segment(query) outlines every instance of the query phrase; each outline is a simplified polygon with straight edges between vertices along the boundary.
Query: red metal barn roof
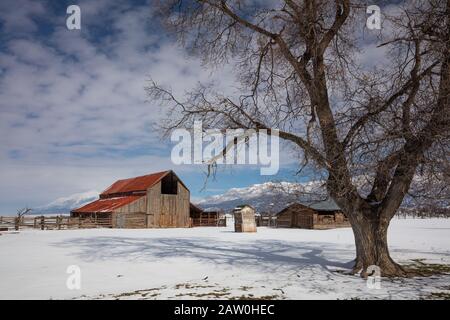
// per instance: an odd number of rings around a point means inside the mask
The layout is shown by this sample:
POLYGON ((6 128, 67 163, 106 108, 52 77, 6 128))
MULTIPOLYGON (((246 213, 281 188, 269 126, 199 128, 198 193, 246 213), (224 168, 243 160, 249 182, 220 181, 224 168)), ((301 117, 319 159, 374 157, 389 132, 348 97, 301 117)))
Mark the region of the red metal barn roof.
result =
POLYGON ((124 196, 126 197, 121 197, 102 199, 97 200, 86 205, 82 207, 71 211, 71 212, 76 213, 110 213, 114 210, 118 208, 133 202, 143 196, 124 196))
POLYGON ((149 188, 157 183, 166 175, 171 171, 165 171, 128 179, 118 180, 99 195, 102 196, 106 196, 112 194, 117 194, 129 192, 141 191, 145 191, 149 188))

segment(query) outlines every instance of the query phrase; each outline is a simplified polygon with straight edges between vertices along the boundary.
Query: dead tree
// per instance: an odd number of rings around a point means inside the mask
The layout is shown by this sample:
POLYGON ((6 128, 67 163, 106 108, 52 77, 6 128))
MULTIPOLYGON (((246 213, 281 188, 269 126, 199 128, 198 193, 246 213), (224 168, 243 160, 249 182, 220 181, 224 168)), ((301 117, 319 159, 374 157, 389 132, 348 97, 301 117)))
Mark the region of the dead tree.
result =
POLYGON ((17 210, 17 217, 15 219, 15 229, 16 231, 20 229, 19 228, 21 221, 24 216, 32 211, 33 210, 27 207, 25 208, 24 208, 17 210))
POLYGON ((406 276, 407 272, 391 258, 388 248, 387 233, 390 222, 404 200, 415 178, 427 176, 440 180, 448 167, 449 149, 450 49, 450 0, 406 1, 398 6, 394 13, 384 12, 384 23, 376 44, 387 52, 380 66, 369 67, 362 63, 362 32, 367 18, 365 1, 343 0, 285 0, 262 2, 239 0, 160 1, 158 14, 169 31, 176 35, 188 52, 201 57, 205 64, 219 66, 224 63, 233 64, 239 85, 235 92, 227 94, 207 84, 200 85, 180 98, 168 88, 152 82, 147 89, 150 97, 166 105, 170 115, 162 126, 168 132, 175 128, 192 126, 194 120, 202 120, 207 127, 221 129, 244 128, 257 130, 275 128, 280 129, 280 137, 302 151, 299 163, 309 165, 326 175, 326 190, 348 216, 355 236, 356 260, 354 271, 366 276, 366 269, 372 265, 380 266, 383 276, 406 276))

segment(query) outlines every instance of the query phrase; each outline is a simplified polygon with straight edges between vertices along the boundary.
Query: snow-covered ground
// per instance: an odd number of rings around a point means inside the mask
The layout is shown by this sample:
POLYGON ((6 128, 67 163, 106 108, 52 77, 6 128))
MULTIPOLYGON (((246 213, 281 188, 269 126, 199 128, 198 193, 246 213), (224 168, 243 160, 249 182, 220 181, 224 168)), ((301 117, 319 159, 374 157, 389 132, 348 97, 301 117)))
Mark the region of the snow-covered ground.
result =
MULTIPOLYGON (((397 299, 426 297, 432 292, 441 292, 450 289, 450 275, 402 280, 382 280, 380 289, 368 289, 366 281, 356 276, 345 275, 334 271, 347 267, 354 256, 353 236, 350 229, 343 229, 323 231, 259 228, 256 234, 236 234, 229 228, 193 228, 180 229, 113 230, 109 229, 54 231, 26 230, 15 233, 11 232, 0 235, 0 299, 59 299, 82 298, 182 299, 237 298, 316 299, 387 298, 397 299), (79 266, 81 271, 81 290, 69 290, 65 284, 69 276, 66 272, 69 265, 79 266)), ((389 237, 393 257, 399 262, 410 263, 412 259, 424 259, 431 263, 450 264, 450 219, 406 220, 396 220, 392 222, 389 237)))

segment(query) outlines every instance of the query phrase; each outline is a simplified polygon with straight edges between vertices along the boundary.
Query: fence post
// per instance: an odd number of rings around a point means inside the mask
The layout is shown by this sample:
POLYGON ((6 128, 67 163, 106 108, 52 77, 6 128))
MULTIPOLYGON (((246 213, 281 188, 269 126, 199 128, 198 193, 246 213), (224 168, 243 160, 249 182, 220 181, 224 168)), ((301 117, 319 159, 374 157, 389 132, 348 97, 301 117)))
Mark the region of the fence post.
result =
POLYGON ((33 228, 36 229, 37 227, 37 217, 34 217, 34 219, 33 228))
POLYGON ((78 220, 78 228, 81 229, 81 217, 79 214, 78 218, 79 222, 78 220))
POLYGON ((41 226, 41 230, 44 230, 45 224, 45 217, 43 216, 41 216, 40 221, 41 226))
POLYGON ((61 228, 61 218, 62 217, 58 216, 56 218, 57 229, 60 230, 61 228))
POLYGON ((15 230, 18 231, 19 229, 20 219, 21 218, 17 217, 15 219, 15 230))

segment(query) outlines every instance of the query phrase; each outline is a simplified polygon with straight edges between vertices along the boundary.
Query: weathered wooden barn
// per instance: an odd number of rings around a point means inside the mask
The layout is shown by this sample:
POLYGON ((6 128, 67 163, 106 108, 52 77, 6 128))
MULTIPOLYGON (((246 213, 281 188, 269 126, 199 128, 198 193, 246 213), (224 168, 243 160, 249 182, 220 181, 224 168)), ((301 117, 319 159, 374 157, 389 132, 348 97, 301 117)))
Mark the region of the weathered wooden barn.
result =
POLYGON ((165 171, 117 181, 104 191, 100 195, 99 199, 80 208, 71 211, 71 217, 80 217, 88 219, 99 218, 111 218, 111 224, 113 228, 156 228, 179 227, 190 227, 190 191, 173 171, 165 171))
POLYGON ((257 231, 255 215, 255 210, 252 206, 248 205, 242 205, 237 207, 233 210, 234 216, 235 228, 235 232, 255 232, 257 231))
POLYGON ((295 203, 288 206, 277 214, 277 227, 282 228, 292 228, 315 229, 330 229, 344 227, 349 227, 350 225, 346 217, 334 201, 328 200, 329 201, 324 201, 307 204, 295 203))

